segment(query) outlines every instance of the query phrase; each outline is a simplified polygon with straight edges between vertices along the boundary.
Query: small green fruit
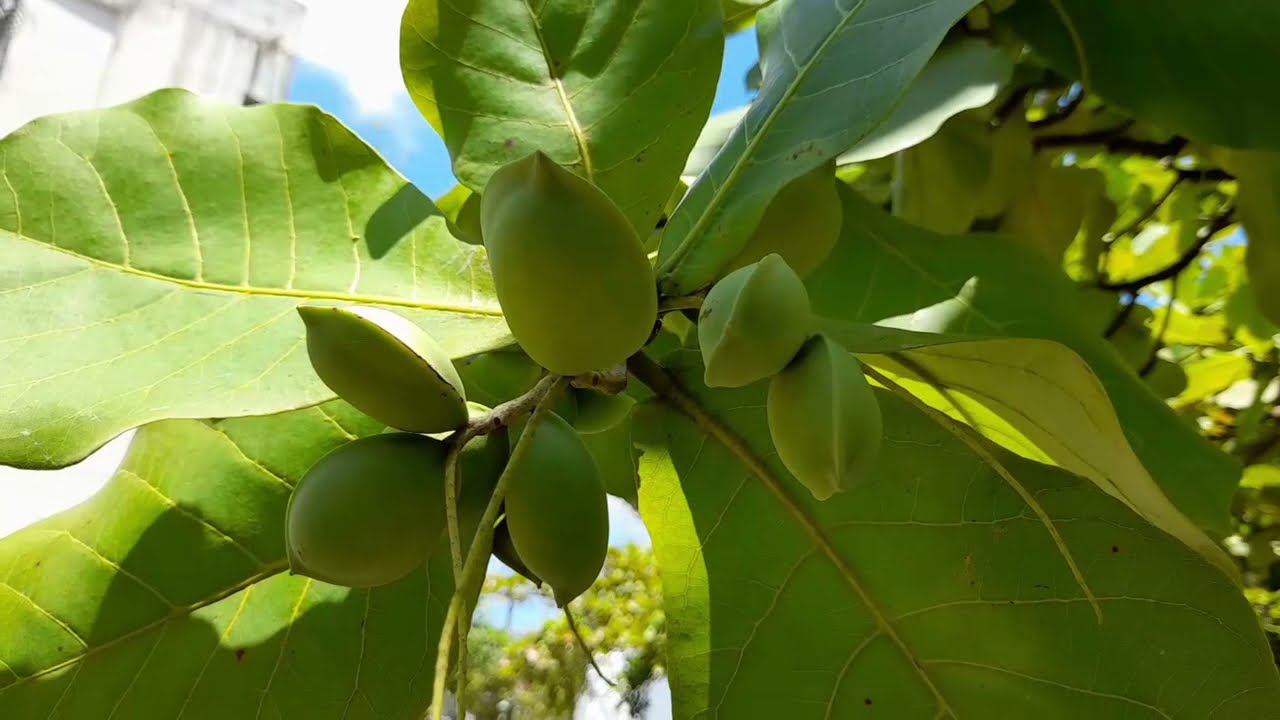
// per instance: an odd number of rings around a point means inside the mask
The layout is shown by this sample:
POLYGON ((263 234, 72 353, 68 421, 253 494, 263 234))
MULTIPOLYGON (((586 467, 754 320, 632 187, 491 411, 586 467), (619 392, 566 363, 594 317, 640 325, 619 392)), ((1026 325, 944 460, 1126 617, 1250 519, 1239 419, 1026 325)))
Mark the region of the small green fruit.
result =
POLYGON ((614 203, 591 183, 566 170, 539 152, 497 170, 485 189, 481 206, 481 222, 496 291, 510 330, 525 352, 542 366, 560 375, 575 375, 618 364, 640 349, 655 326, 657 309, 656 288, 653 271, 637 233, 614 203))
POLYGON ((592 434, 603 432, 613 428, 627 416, 635 404, 635 399, 624 393, 606 394, 587 389, 576 389, 572 394, 576 400, 576 419, 571 420, 573 427, 581 433, 592 434))
POLYGON ((362 412, 391 427, 411 432, 428 433, 453 430, 465 424, 468 419, 463 384, 449 357, 427 333, 407 319, 387 310, 358 306, 345 308, 304 306, 297 309, 307 328, 307 349, 314 371, 328 387, 362 412))
POLYGON ((517 552, 504 516, 495 527, 492 551, 492 555, 520 575, 531 581, 535 585, 540 587, 543 583, 542 579, 527 566, 517 552))
POLYGON ((770 254, 754 264, 736 270, 719 281, 708 294, 699 315, 698 336, 705 368, 704 379, 709 387, 741 387, 775 375, 787 365, 803 345, 813 326, 809 298, 803 282, 778 254, 770 254))
POLYGON ((408 432, 370 436, 346 444, 325 455, 299 482, 290 499, 286 513, 286 548, 292 573, 347 587, 374 587, 398 580, 423 564, 440 543, 445 525, 443 485, 444 443, 408 432))
POLYGON ((877 457, 883 434, 882 419, 877 400, 856 359, 844 348, 823 335, 818 335, 807 342, 790 365, 772 379, 767 397, 767 416, 770 433, 780 458, 789 471, 821 501, 850 487, 867 473, 877 457))
POLYGON ((608 518, 606 495, 593 459, 579 436, 568 423, 553 413, 547 413, 524 430, 535 434, 520 440, 529 444, 508 471, 511 475, 506 500, 506 519, 516 551, 529 568, 552 587, 557 604, 562 607, 589 588, 600 572, 607 552, 608 518))
POLYGON ((777 253, 802 277, 807 276, 825 262, 837 243, 843 222, 843 208, 836 185, 833 160, 795 179, 782 188, 770 203, 743 251, 729 266, 730 271, 749 265, 772 253, 777 253))
POLYGON ((508 350, 504 349, 466 357, 458 363, 458 370, 466 388, 468 398, 492 407, 517 397, 531 389, 543 375, 543 370, 519 349, 508 350))
POLYGON ((506 427, 492 433, 472 439, 464 448, 459 458, 460 489, 458 498, 459 532, 464 548, 469 548, 508 459, 509 447, 509 435, 506 427))

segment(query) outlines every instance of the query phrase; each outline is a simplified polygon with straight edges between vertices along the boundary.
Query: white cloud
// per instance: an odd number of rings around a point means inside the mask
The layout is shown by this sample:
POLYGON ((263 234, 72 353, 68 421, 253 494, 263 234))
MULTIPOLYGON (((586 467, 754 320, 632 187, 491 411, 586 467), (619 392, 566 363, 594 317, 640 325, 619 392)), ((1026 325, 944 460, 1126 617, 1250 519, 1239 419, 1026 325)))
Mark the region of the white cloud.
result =
POLYGON ((29 471, 0 466, 0 538, 33 523, 69 508, 89 498, 105 484, 122 460, 134 433, 128 432, 113 441, 81 463, 74 466, 54 471, 29 471))
POLYGON ((294 50, 301 59, 328 69, 338 76, 363 113, 371 115, 393 114, 398 103, 407 96, 399 68, 399 27, 406 0, 368 0, 355 4, 347 0, 301 0, 308 8, 302 27, 294 43, 294 50))

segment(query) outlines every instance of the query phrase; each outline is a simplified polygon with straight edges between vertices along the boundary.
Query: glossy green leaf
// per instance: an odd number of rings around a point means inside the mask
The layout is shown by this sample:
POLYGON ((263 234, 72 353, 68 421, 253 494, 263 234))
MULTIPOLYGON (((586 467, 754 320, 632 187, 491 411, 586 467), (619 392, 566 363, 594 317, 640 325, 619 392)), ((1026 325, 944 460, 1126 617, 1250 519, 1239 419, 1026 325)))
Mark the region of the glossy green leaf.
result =
POLYGON ((787 183, 840 154, 871 133, 891 112, 939 44, 945 31, 975 4, 975 0, 937 0, 932 2, 873 0, 845 5, 833 0, 805 0, 772 5, 764 14, 776 17, 776 40, 765 45, 761 58, 764 80, 762 90, 711 165, 703 172, 667 226, 660 250, 658 269, 660 287, 666 294, 681 295, 708 285, 741 250, 772 197, 787 183))
MULTIPOLYGON (((962 111, 983 106, 992 101, 1011 73, 1011 64, 1004 51, 979 40, 965 39, 941 48, 909 86, 902 100, 882 123, 859 142, 838 156, 838 164, 847 165, 885 157, 922 142, 937 133, 946 121, 962 111)), ((734 129, 751 108, 744 106, 712 117, 703 129, 685 166, 684 175, 696 175, 705 169, 728 140, 734 129)))
POLYGON ((316 302, 375 303, 393 307, 422 325, 455 357, 483 349, 507 336, 481 251, 453 240, 435 206, 337 121, 312 107, 276 105, 246 109, 210 104, 182 91, 162 91, 125 106, 41 119, 0 141, 0 357, 7 371, 0 381, 0 462, 23 467, 55 467, 73 463, 127 428, 166 418, 228 417, 270 413, 310 405, 333 397, 309 368, 297 305, 316 302))
POLYGON ((1028 249, 999 235, 975 235, 945 238, 905 224, 846 191, 844 233, 831 258, 807 282, 815 313, 852 322, 874 323, 923 332, 1037 338, 1060 342, 1082 357, 1107 392, 1130 446, 1169 499, 1198 525, 1214 534, 1225 532, 1229 499, 1240 474, 1238 465, 1198 435, 1153 395, 1104 340, 1091 313, 1080 312, 1081 296, 1059 269, 1028 249), (1168 453, 1170 447, 1181 448, 1178 454, 1168 453))
POLYGON ((368 590, 350 590, 287 574, 284 537, 285 508, 292 487, 315 460, 347 440, 383 429, 341 403, 268 417, 208 422, 174 420, 151 425, 139 432, 122 467, 102 491, 86 503, 0 541, 0 718, 130 718, 422 718, 430 696, 436 645, 452 586, 447 557, 395 584, 368 590))
POLYGON ((1145 119, 1204 142, 1243 148, 1280 148, 1280 126, 1274 120, 1280 113, 1280 95, 1265 90, 1266 82, 1258 76, 1259 69, 1275 67, 1280 58, 1273 30, 1280 25, 1280 6, 1270 0, 1237 0, 1227 3, 1211 3, 1200 0, 1129 0, 1103 3, 1096 0, 1034 0, 1016 2, 1003 16, 1059 71, 1082 81, 1084 87, 1145 119))
POLYGON ((496 169, 539 150, 596 184, 622 208, 635 227, 646 233, 654 227, 712 102, 724 49, 720 0, 625 0, 606 4, 559 0, 412 0, 405 11, 401 36, 401 64, 409 94, 449 148, 455 174, 463 184, 481 192, 496 169))
POLYGON ((838 157, 838 163, 843 165, 880 158, 919 144, 936 134, 947 120, 964 111, 985 106, 995 98, 1012 73, 1012 64, 1005 50, 973 38, 966 38, 941 47, 911 84, 901 101, 879 126, 854 146, 838 157))
POLYGON ((675 717, 788 718, 882 717, 896 718, 1220 718, 1265 717, 1280 699, 1280 680, 1253 613, 1229 578, 1176 541, 1156 531, 1096 487, 1062 470, 1028 461, 973 439, 970 445, 894 395, 878 392, 887 434, 878 465, 856 489, 816 503, 770 453, 761 385, 734 391, 709 391, 699 385, 695 353, 677 355, 675 371, 685 391, 675 405, 699 419, 657 407, 643 439, 641 507, 662 571, 669 639, 668 662, 675 717), (1089 593, 1096 599, 1103 621, 1090 608, 1089 593), (1081 571, 1077 579, 1069 568, 1068 556, 1081 571))

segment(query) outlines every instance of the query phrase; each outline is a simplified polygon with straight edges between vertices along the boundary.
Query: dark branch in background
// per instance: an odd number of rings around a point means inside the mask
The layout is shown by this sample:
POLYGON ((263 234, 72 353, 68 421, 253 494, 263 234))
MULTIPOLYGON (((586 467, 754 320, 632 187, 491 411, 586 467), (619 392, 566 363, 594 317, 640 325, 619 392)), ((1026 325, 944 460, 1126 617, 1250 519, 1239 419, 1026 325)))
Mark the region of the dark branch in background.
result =
POLYGON ((1020 108, 1025 114, 1025 101, 1028 95, 1034 90, 1029 86, 1016 89, 1002 102, 995 112, 993 118, 994 124, 998 126, 1007 122, 1020 108))
POLYGON ((1194 182, 1218 182, 1234 180, 1235 176, 1224 170, 1215 168, 1197 169, 1189 169, 1175 168, 1179 179, 1194 182))
POLYGON ((1160 270, 1135 279, 1121 282, 1100 281, 1097 285, 1100 289, 1135 293, 1153 283, 1174 278, 1193 263, 1199 256, 1206 244, 1220 231, 1234 223, 1234 211, 1228 211, 1212 219, 1211 223, 1200 230, 1197 242, 1189 248, 1172 264, 1160 270))
POLYGON ((1159 142, 1136 139, 1124 134, 1133 123, 1128 122, 1118 127, 1094 132, 1070 135, 1043 135, 1034 139, 1033 143, 1036 150, 1072 148, 1081 147, 1101 147, 1112 153, 1141 155, 1159 159, 1177 156, 1188 145, 1188 139, 1177 137, 1165 142, 1159 142))
POLYGON ((1164 338, 1171 323, 1177 295, 1177 275, 1170 278, 1170 295, 1164 318, 1156 335, 1147 359, 1139 370, 1139 376, 1144 377, 1149 376, 1156 366, 1159 351, 1164 345, 1164 338))
POLYGON ((1084 101, 1085 94, 1083 90, 1074 86, 1068 89, 1069 94, 1064 104, 1059 100, 1055 105, 1054 111, 1043 118, 1029 122, 1030 127, 1034 129, 1042 129, 1061 122, 1071 117, 1084 101))
POLYGON ((1126 298, 1125 304, 1113 320, 1104 333, 1104 337, 1108 339, 1112 337, 1121 329, 1132 314, 1135 307, 1137 298, 1136 294, 1129 294, 1126 298))
POLYGON ((1112 234, 1113 240, 1137 232, 1147 221, 1153 217, 1156 213, 1172 195, 1185 178, 1180 174, 1172 181, 1167 189, 1157 198, 1136 218, 1121 229, 1112 234))

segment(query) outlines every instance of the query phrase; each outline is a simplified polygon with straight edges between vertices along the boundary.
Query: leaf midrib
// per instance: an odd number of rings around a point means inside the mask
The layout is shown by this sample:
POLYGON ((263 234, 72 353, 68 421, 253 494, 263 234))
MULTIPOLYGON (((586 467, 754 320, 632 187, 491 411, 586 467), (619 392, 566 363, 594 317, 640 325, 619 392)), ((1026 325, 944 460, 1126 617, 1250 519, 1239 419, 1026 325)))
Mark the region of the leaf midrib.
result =
POLYGON ((208 598, 189 605, 178 607, 154 620, 126 633, 89 648, 76 656, 29 675, 18 677, 14 682, 0 688, 1 695, 27 682, 58 671, 77 663, 81 663, 98 654, 174 620, 186 617, 197 611, 231 596, 283 572, 288 569, 287 561, 282 560, 262 567, 261 571, 235 584, 221 590, 208 598))
MULTIPOLYGON (((787 86, 779 100, 766 115, 761 125, 740 156, 723 183, 714 193, 709 203, 682 242, 673 252, 668 262, 663 263, 658 269, 659 275, 669 275, 691 250, 692 246, 724 202, 724 197, 734 186, 768 132, 787 107, 789 101, 803 84, 812 70, 825 55, 829 46, 859 14, 867 0, 859 0, 833 28, 803 67, 796 67, 797 73, 793 82, 787 86)), ((746 122, 750 116, 749 110, 741 122, 746 122)))
POLYGON ((440 303, 427 303, 386 296, 373 296, 342 292, 239 286, 178 278, 95 258, 12 231, 0 230, 2 234, 37 245, 43 249, 61 253, 103 270, 171 284, 190 289, 253 296, 277 297, 304 300, 328 300, 361 304, 369 303, 423 310, 494 317, 502 317, 501 311, 497 310, 440 303))
POLYGON ((632 373, 658 396, 682 413, 720 444, 770 491, 837 571, 855 595, 871 614, 877 626, 877 633, 888 637, 905 657, 939 704, 939 716, 958 717, 938 686, 925 670, 923 662, 893 626, 888 616, 875 601, 823 530, 811 516, 788 492, 773 472, 736 433, 705 408, 665 369, 643 355, 637 355, 627 364, 632 373))
POLYGON ((582 164, 585 180, 595 183, 593 164, 585 134, 563 84, 553 68, 551 53, 545 39, 538 15, 534 11, 528 0, 522 0, 527 11, 535 34, 539 42, 547 68, 549 78, 565 111, 566 124, 574 138, 582 164))

